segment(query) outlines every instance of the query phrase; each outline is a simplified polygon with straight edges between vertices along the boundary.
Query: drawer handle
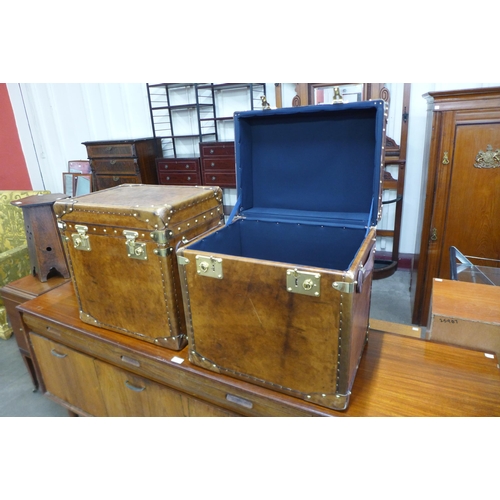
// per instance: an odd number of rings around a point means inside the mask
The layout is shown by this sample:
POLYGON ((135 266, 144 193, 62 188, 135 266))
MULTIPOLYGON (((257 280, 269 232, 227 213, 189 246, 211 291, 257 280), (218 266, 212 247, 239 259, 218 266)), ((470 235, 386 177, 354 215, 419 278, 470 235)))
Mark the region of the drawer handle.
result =
POLYGON ((188 176, 187 179, 189 182, 191 180, 191 176, 188 176))
POLYGON ((210 154, 213 154, 214 152, 214 151, 212 148, 210 151, 210 154))
POLYGON ((211 167, 214 167, 215 165, 215 163, 213 162, 211 162, 211 167))
POLYGON ((168 175, 166 178, 167 181, 171 179, 170 178, 168 175))
POLYGON ((246 399, 230 394, 226 394, 226 400, 233 403, 237 404, 249 409, 253 408, 253 403, 250 401, 246 399))
POLYGON ((52 349, 51 352, 52 355, 59 358, 63 358, 67 357, 67 354, 58 353, 55 349, 52 349))
POLYGON ((140 387, 134 386, 134 385, 129 383, 127 379, 125 382, 126 387, 136 392, 141 392, 146 389, 144 388, 146 387, 140 387))
POLYGON ((214 176, 212 176, 211 180, 214 181, 216 180, 216 177, 214 176))
POLYGON ((113 181, 117 182, 118 181, 120 180, 120 177, 118 176, 113 176, 113 181))
POLYGON ((121 355, 121 360, 124 362, 136 367, 140 367, 140 362, 132 358, 130 358, 127 356, 123 355, 122 357, 121 355))
POLYGON ((186 164, 185 167, 187 169, 191 168, 190 167, 189 164, 186 164))
POLYGON ((116 163, 116 160, 110 160, 110 164, 113 165, 116 163))

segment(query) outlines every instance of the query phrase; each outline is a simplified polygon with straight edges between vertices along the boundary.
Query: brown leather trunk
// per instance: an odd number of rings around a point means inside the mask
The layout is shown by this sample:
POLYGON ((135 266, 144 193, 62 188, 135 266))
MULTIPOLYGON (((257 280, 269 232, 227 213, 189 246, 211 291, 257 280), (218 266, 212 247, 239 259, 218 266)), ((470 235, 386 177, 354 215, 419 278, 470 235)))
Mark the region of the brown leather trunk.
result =
POLYGON ((188 241, 223 224, 222 192, 218 187, 172 186, 126 184, 78 197, 55 202, 54 207, 78 302, 82 321, 176 350, 182 349, 187 343, 185 321, 175 250, 180 241, 188 241))
POLYGON ((342 271, 206 252, 187 247, 178 249, 178 259, 188 320, 189 360, 198 366, 260 385, 330 408, 340 410, 347 408, 358 365, 367 339, 376 230, 372 227, 347 271, 342 271), (291 278, 291 286, 295 286, 295 271, 298 278, 297 287, 303 290, 308 287, 309 274, 318 280, 312 285, 319 295, 298 293, 285 285, 291 278), (204 271, 202 262, 211 262, 222 267, 222 278, 206 275, 212 270, 204 271))
POLYGON ((336 410, 346 410, 360 359, 367 339, 376 228, 381 212, 381 194, 386 108, 384 101, 365 102, 235 112, 235 149, 238 199, 224 226, 179 249, 177 255, 187 317, 189 358, 192 363, 207 369, 267 387, 336 410))

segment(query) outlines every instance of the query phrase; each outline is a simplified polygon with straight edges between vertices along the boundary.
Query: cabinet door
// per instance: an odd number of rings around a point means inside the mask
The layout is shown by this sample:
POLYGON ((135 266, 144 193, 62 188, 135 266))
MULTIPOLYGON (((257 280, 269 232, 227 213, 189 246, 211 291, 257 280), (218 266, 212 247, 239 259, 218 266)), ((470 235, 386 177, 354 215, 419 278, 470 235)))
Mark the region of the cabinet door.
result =
POLYGON ((86 413, 95 416, 106 416, 106 410, 102 399, 93 358, 75 351, 61 344, 53 342, 31 332, 30 336, 36 359, 40 369, 47 397, 53 396, 86 413))
POLYGON ((494 168, 493 164, 498 165, 498 161, 488 163, 488 158, 493 156, 500 147, 500 111, 494 111, 479 113, 474 110, 457 112, 449 144, 443 142, 441 159, 448 150, 449 164, 442 167, 449 169, 449 181, 446 185, 440 184, 436 192, 435 215, 432 226, 437 228, 437 242, 441 244, 439 268, 439 277, 450 278, 449 247, 454 245, 467 255, 496 259, 500 259, 500 168, 494 168))
POLYGON ((100 361, 96 360, 95 362, 100 382, 103 397, 107 410, 108 415, 113 417, 126 416, 138 417, 142 416, 149 417, 207 417, 238 416, 238 415, 184 394, 100 361))

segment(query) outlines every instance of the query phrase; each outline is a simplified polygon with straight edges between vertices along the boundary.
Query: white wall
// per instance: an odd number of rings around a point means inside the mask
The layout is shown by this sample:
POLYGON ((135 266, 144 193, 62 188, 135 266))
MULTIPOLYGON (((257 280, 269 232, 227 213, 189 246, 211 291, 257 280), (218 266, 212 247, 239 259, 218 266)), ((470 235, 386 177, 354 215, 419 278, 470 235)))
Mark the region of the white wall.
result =
MULTIPOLYGON (((33 189, 47 189, 53 192, 62 192, 62 172, 66 171, 68 160, 87 159, 86 150, 81 143, 85 141, 150 137, 152 133, 146 85, 141 83, 127 84, 7 84, 33 189)), ((424 140, 427 103, 422 95, 430 91, 500 85, 483 83, 451 84, 414 83, 411 90, 407 156, 400 253, 414 253, 416 245, 416 231, 422 173, 424 140)), ((387 134, 399 143, 402 92, 403 83, 388 83, 388 87, 391 92, 391 106, 387 134)), ((272 106, 275 102, 274 84, 267 84, 267 97, 272 106)))
POLYGON ((151 137, 152 131, 146 85, 142 84, 7 84, 33 189, 47 189, 53 192, 62 192, 62 172, 67 171, 68 160, 87 159, 86 147, 82 145, 83 141, 151 137))

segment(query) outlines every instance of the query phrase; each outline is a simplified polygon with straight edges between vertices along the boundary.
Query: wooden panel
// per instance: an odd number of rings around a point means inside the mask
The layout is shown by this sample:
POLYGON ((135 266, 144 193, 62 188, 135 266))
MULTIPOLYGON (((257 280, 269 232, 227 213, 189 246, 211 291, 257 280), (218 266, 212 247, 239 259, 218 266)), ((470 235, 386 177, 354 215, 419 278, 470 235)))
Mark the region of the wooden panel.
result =
POLYGON ((144 378, 102 362, 96 361, 96 365, 103 397, 109 416, 114 417, 124 416, 143 417, 168 417, 211 416, 215 417, 228 416, 237 416, 237 414, 226 411, 213 405, 208 404, 177 391, 173 390, 144 378))
POLYGON ((452 167, 452 176, 448 194, 448 205, 446 211, 446 223, 442 240, 442 250, 438 277, 450 278, 450 268, 449 247, 455 245, 463 254, 500 260, 500 168, 475 168, 476 157, 480 151, 486 152, 488 145, 494 145, 494 149, 500 149, 500 112, 496 117, 496 123, 459 125, 456 129, 452 167))
POLYGON ((47 393, 80 409, 89 414, 96 416, 106 416, 106 410, 101 395, 93 358, 77 352, 59 343, 53 342, 31 332, 30 337, 38 365, 42 375, 43 384, 47 393))

